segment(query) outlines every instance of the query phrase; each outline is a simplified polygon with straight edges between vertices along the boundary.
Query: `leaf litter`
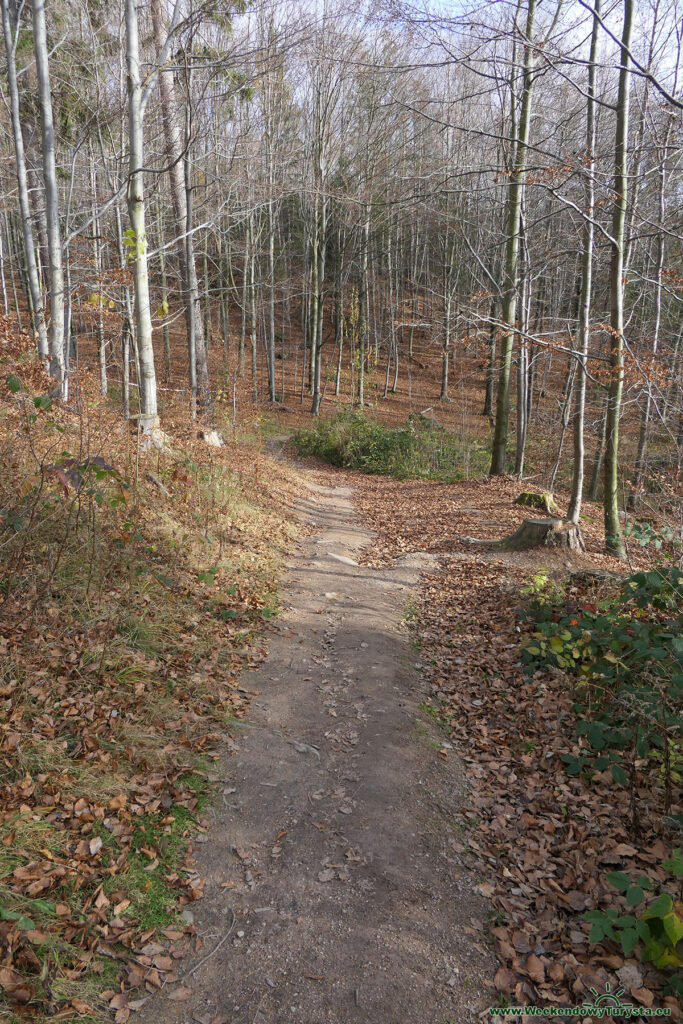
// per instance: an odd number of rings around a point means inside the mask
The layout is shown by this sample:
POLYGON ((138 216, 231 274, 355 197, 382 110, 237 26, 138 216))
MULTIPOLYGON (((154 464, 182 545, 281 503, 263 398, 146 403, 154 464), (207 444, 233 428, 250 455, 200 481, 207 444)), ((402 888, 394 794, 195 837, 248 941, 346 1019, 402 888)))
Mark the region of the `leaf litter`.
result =
MULTIPOLYGON (((609 772, 596 772, 591 779, 568 776, 561 754, 577 750, 572 682, 555 670, 524 674, 519 651, 527 627, 520 618, 521 592, 541 566, 558 578, 567 578, 566 570, 589 566, 624 573, 624 567, 601 552, 601 509, 587 504, 585 530, 587 557, 543 552, 497 555, 475 554, 459 540, 464 536, 499 537, 517 529, 525 515, 513 502, 520 485, 507 478, 450 485, 383 479, 348 472, 359 520, 377 531, 371 548, 363 553, 362 562, 380 567, 413 550, 440 553, 440 567, 422 577, 418 606, 409 608, 407 617, 428 687, 428 702, 448 730, 449 745, 465 766, 469 784, 468 813, 454 824, 453 850, 465 866, 484 879, 478 888, 491 902, 490 940, 500 964, 493 980, 492 1002, 561 1007, 592 1000, 596 992, 626 990, 623 998, 645 1007, 656 1005, 671 1010, 671 1019, 681 1019, 679 999, 665 991, 666 977, 650 965, 624 955, 616 942, 589 945, 589 925, 581 915, 593 908, 627 910, 624 898, 604 879, 614 869, 650 878, 655 889, 670 881, 660 864, 671 852, 671 834, 662 815, 662 793, 640 787, 641 832, 636 842, 630 834, 627 791, 614 786, 609 772)), ((568 578, 571 599, 581 600, 595 583, 568 578)))
MULTIPOLYGON (((202 895, 204 882, 195 869, 192 845, 207 831, 200 811, 219 775, 213 766, 219 744, 234 752, 239 748, 231 723, 245 717, 251 695, 239 682, 242 669, 259 664, 265 653, 264 636, 282 555, 295 531, 284 504, 295 495, 292 473, 251 450, 207 451, 178 423, 181 449, 132 455, 129 431, 84 375, 78 386, 93 389, 79 416, 60 406, 36 417, 33 402, 7 394, 0 405, 12 443, 0 471, 0 602, 0 1001, 11 1018, 71 1020, 111 1010, 120 1024, 166 983, 177 1001, 188 991, 174 972, 178 951, 201 942, 180 912, 202 895), (78 482, 50 470, 66 448, 82 471, 78 482), (88 467, 107 478, 89 487, 88 467)), ((2 354, 29 391, 48 391, 43 371, 6 346, 2 354)))

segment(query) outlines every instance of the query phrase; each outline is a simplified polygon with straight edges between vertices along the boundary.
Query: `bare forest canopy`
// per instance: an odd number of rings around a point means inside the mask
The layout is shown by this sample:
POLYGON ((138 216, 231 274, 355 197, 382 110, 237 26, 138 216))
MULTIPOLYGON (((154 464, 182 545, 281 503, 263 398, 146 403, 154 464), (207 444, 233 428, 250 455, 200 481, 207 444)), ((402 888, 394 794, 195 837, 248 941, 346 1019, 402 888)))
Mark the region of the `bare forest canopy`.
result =
POLYGON ((166 397, 183 394, 201 428, 218 428, 239 394, 257 402, 307 406, 316 417, 326 403, 377 404, 425 379, 449 424, 475 411, 490 447, 490 474, 524 473, 527 444, 535 455, 552 434, 558 474, 571 485, 570 520, 578 523, 584 489, 603 496, 607 547, 624 555, 620 509, 657 489, 663 501, 679 493, 683 437, 681 195, 680 0, 531 0, 445 5, 267 2, 231 6, 217 0, 2 2, 4 42, 0 238, 0 303, 17 328, 29 331, 54 380, 54 396, 72 402, 79 388, 79 368, 99 366, 99 383, 143 433, 159 437, 166 397))

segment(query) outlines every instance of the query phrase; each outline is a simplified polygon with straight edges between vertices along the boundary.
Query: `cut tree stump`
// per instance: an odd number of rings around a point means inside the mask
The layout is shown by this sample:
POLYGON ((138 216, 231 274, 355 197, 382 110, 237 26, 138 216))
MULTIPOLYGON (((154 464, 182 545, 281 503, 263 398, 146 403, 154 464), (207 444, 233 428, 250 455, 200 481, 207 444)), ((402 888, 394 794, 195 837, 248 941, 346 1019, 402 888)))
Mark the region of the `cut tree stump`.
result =
POLYGON ((537 547, 554 547, 585 552, 585 546, 578 525, 556 518, 526 519, 518 530, 510 537, 502 541, 500 546, 505 550, 524 550, 537 547))
POLYGON ((523 492, 516 498, 514 503, 539 510, 545 512, 549 515, 558 511, 552 492, 523 492))
POLYGON ((585 552, 585 545, 578 525, 557 518, 527 519, 512 536, 498 540, 488 540, 465 537, 460 538, 461 542, 502 550, 525 550, 541 547, 552 547, 585 552))

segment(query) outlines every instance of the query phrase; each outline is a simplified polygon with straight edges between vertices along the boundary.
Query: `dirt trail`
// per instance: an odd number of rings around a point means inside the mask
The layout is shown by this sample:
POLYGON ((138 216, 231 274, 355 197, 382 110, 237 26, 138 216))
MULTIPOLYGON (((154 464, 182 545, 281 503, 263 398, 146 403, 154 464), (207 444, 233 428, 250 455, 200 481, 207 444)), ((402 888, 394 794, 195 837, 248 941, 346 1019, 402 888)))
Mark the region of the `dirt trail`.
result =
POLYGON ((443 738, 419 708, 421 694, 415 654, 401 626, 401 617, 421 568, 432 562, 430 556, 408 555, 391 570, 379 571, 356 565, 356 554, 372 537, 353 524, 350 489, 309 486, 311 493, 301 501, 299 512, 320 528, 291 558, 283 595, 284 611, 262 667, 245 678, 249 688, 257 691, 248 724, 240 730, 238 753, 225 759, 226 781, 209 839, 198 853, 198 868, 206 877, 206 897, 192 909, 205 944, 198 956, 181 963, 180 976, 222 943, 185 981, 193 996, 180 1004, 166 998, 173 985, 149 1002, 135 1018, 141 1024, 210 1021, 213 1014, 233 1024, 465 1024, 476 1019, 493 972, 483 933, 484 905, 452 851, 453 813, 466 799, 464 782, 454 759, 438 756, 443 738))

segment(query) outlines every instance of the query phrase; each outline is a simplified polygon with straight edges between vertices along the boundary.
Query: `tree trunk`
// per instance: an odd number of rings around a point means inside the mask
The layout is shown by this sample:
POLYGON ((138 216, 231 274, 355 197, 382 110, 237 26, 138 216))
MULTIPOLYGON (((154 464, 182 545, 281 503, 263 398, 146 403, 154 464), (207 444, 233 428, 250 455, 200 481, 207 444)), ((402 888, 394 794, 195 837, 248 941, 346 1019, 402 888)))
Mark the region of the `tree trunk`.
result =
POLYGON ((524 550, 539 547, 549 547, 580 551, 585 551, 585 546, 578 525, 559 519, 535 519, 525 520, 521 527, 510 537, 502 542, 501 547, 505 550, 524 550))
POLYGON ((444 338, 442 356, 442 365, 440 399, 441 401, 450 402, 448 390, 449 384, 449 365, 451 338, 451 318, 452 294, 449 290, 445 296, 444 311, 444 338))
MULTIPOLYGON (((198 322, 201 333, 201 319, 199 307, 199 289, 197 277, 190 272, 188 276, 188 287, 186 291, 187 303, 186 307, 189 375, 191 396, 191 413, 193 420, 197 414, 198 385, 197 372, 198 367, 197 350, 198 322)), ((190 135, 189 123, 186 127, 186 144, 184 156, 185 171, 183 178, 185 189, 185 229, 184 246, 186 267, 195 267, 193 239, 193 195, 191 185, 190 150, 190 135)))
POLYGON ((137 0, 126 0, 125 12, 129 139, 129 174, 127 201, 131 232, 130 256, 132 264, 135 304, 136 337, 139 366, 140 426, 144 432, 152 432, 158 426, 157 397, 149 291, 143 179, 144 154, 143 143, 142 96, 140 72, 137 0))
MULTIPOLYGON (((8 296, 7 295, 5 271, 5 256, 3 238, 2 219, 0 219, 0 286, 2 291, 3 309, 5 317, 9 314, 8 296)), ((39 355, 42 360, 45 354, 41 355, 39 345, 39 355)))
MULTIPOLYGON (((650 384, 646 384, 645 397, 642 410, 637 453, 635 463, 635 478, 629 501, 631 505, 635 505, 635 497, 642 487, 646 467, 649 421, 652 402, 650 384)), ((655 269, 655 296, 654 325, 652 343, 652 355, 657 355, 662 315, 662 306, 663 276, 666 247, 666 235, 661 231, 656 239, 657 251, 655 269)), ((660 225, 664 225, 665 200, 666 167, 671 127, 670 121, 666 129, 658 175, 658 216, 660 225)))
MULTIPOLYGON (((44 0, 33 0, 33 17, 34 47, 41 119, 43 172, 45 192, 49 269, 50 325, 48 340, 50 374, 60 382, 60 392, 64 394, 65 368, 64 337, 65 327, 65 294, 59 218, 59 197, 57 183, 55 153, 55 140, 47 44, 44 0)), ((27 248, 27 261, 32 257, 27 248)))
POLYGON ((161 295, 161 310, 163 318, 162 332, 164 348, 164 368, 166 382, 171 380, 171 356, 170 329, 168 319, 169 311, 165 253, 164 244, 163 222, 160 202, 157 206, 157 234, 159 250, 161 295))
POLYGON ((496 345, 496 328, 495 323, 498 300, 498 296, 494 294, 491 301, 489 332, 489 357, 487 365, 485 383, 485 397, 482 415, 492 417, 493 415, 493 398, 495 387, 496 345))
POLYGON ((523 65, 523 86, 520 116, 514 147, 513 165, 508 186, 505 264, 505 282, 503 294, 502 317, 507 332, 501 340, 501 347, 495 424, 490 475, 505 474, 510 400, 510 376, 517 298, 517 274, 521 213, 524 190, 524 175, 529 134, 533 80, 533 61, 531 43, 533 35, 537 0, 528 0, 523 65))
POLYGON ((367 293, 368 257, 370 218, 370 205, 366 204, 362 235, 361 268, 358 297, 358 343, 359 341, 357 396, 359 405, 362 411, 364 405, 365 367, 367 337, 367 293))
MULTIPOLYGON (((19 204, 27 272, 39 358, 46 364, 49 358, 48 335, 46 326, 42 292, 36 259, 31 219, 27 173, 21 121, 15 58, 18 24, 13 39, 9 7, 9 0, 2 0, 3 32, 6 52, 10 107, 14 142, 19 204)), ((7 299, 3 266, 2 286, 4 307, 7 314, 7 299)))
POLYGON ((608 552, 621 559, 625 559, 626 553, 619 516, 618 499, 618 457, 619 423, 623 383, 623 345, 624 313, 623 292, 624 256, 628 177, 628 132, 630 85, 630 49, 632 29, 633 0, 624 0, 624 14, 617 109, 617 121, 615 145, 615 174, 610 273, 610 358, 611 374, 608 393, 604 489, 604 514, 606 546, 608 552))
POLYGON ((100 389, 102 396, 106 396, 108 389, 106 353, 106 343, 102 311, 104 299, 103 290, 103 272, 100 233, 100 222, 97 213, 97 175, 95 167, 94 157, 91 145, 90 150, 91 182, 92 194, 93 241, 97 288, 96 294, 97 298, 96 330, 97 334, 98 357, 100 377, 100 389))
POLYGON ((242 378, 245 373, 245 350, 246 330, 248 311, 249 284, 250 276, 250 219, 247 218, 245 234, 245 245, 243 267, 240 332, 239 349, 239 374, 242 378))
MULTIPOLYGON (((187 232, 187 199, 192 181, 185 181, 189 170, 188 162, 183 158, 185 148, 189 146, 189 138, 184 142, 172 68, 160 71, 158 76, 166 154, 169 166, 169 174, 176 235, 180 240, 187 232)), ((186 322, 189 337, 191 321, 193 321, 195 341, 197 388, 201 408, 210 419, 212 414, 209 379, 203 323, 199 310, 199 287, 192 242, 178 245, 178 256, 184 293, 186 322)), ((157 56, 161 55, 166 40, 167 28, 162 0, 151 0, 152 23, 157 56)))
POLYGON ((594 14, 589 57, 586 120, 586 144, 588 165, 586 169, 585 204, 587 216, 583 228, 583 245, 579 318, 579 346, 580 356, 573 422, 573 465, 571 495, 567 519, 577 524, 580 518, 584 480, 585 446, 584 436, 586 383, 586 363, 589 345, 594 233, 593 217, 595 197, 594 171, 596 138, 595 115, 596 61, 601 0, 594 0, 594 14))

